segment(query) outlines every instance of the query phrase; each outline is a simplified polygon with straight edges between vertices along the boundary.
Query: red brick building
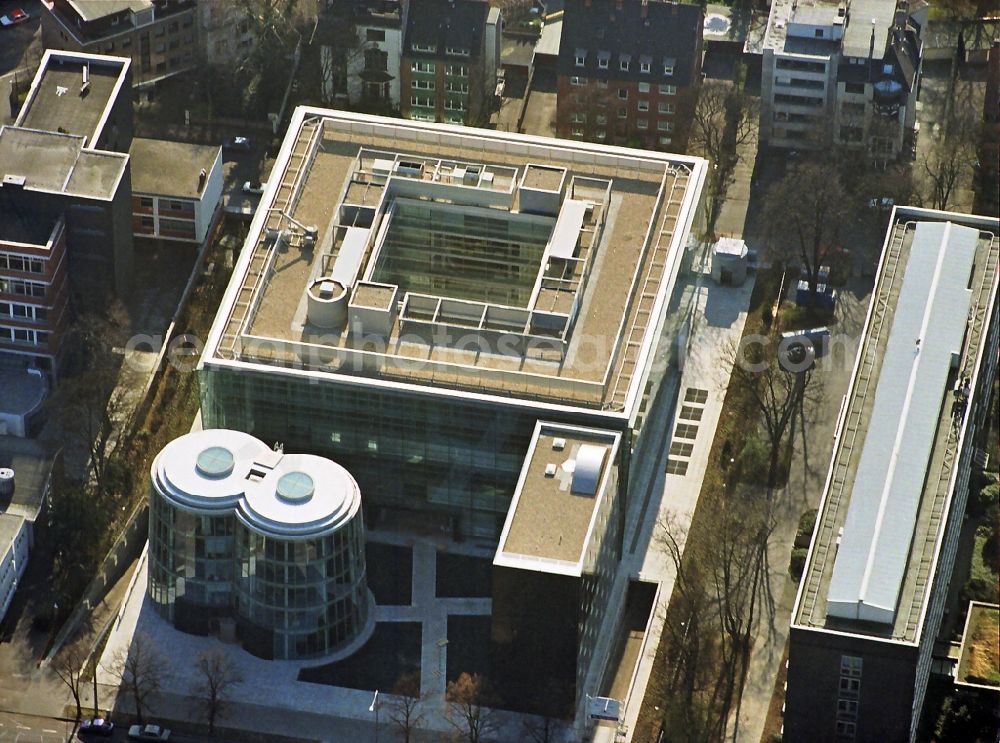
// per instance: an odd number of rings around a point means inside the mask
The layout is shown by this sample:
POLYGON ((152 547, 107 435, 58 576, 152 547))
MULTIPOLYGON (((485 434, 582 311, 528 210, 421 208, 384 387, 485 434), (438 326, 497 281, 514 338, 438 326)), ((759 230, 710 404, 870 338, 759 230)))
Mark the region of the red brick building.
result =
POLYGON ((566 0, 558 64, 557 133, 559 137, 675 151, 683 148, 693 93, 701 78, 703 12, 700 6, 654 0, 566 0))

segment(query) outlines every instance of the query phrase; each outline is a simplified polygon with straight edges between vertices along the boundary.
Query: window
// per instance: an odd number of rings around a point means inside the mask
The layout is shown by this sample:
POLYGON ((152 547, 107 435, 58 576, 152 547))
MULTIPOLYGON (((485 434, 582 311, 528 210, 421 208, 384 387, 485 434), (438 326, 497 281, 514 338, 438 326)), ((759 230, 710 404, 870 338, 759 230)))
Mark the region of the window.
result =
POLYGON ((583 127, 572 127, 571 130, 571 135, 575 137, 583 137, 583 127))
POLYGON ((595 132, 595 139, 601 141, 605 140, 607 135, 605 130, 599 130, 595 132))
POLYGON ((638 85, 638 93, 650 93, 650 83, 640 82, 638 85))
POLYGON ((673 76, 675 67, 675 60, 671 58, 665 58, 663 64, 663 72, 664 76, 673 76))
POLYGON ((674 127, 673 122, 660 120, 657 124, 657 130, 663 132, 672 132, 674 127))
POLYGON ((646 74, 650 73, 651 65, 649 62, 643 61, 640 64, 640 72, 646 74))
POLYGON ((435 81, 431 80, 421 80, 415 79, 411 81, 411 88, 419 90, 426 90, 431 91, 435 90, 435 81))
POLYGON ((666 102, 658 102, 658 112, 661 114, 671 114, 675 113, 675 104, 666 102))
POLYGON ((139 196, 140 208, 151 209, 153 208, 154 201, 152 197, 141 196, 140 198, 139 196))
POLYGON ((154 229, 154 221, 152 217, 145 216, 141 218, 141 224, 142 228, 147 229, 154 229))
POLYGON ((450 111, 455 111, 464 112, 466 109, 464 101, 448 99, 444 101, 444 109, 450 111))
POLYGON ((815 28, 814 33, 815 38, 823 38, 824 36, 824 30, 822 29, 816 29, 815 28))
POLYGON ((595 118, 595 122, 600 125, 606 125, 608 118, 606 114, 597 114, 595 118))
POLYGON ((598 58, 598 65, 599 69, 606 70, 609 68, 609 64, 610 54, 606 52, 600 52, 598 58))
POLYGON ((435 73, 436 69, 435 63, 431 62, 425 62, 415 61, 411 63, 411 72, 417 73, 430 74, 435 73))
POLYGON ((469 86, 468 83, 460 82, 452 82, 450 81, 445 83, 445 91, 450 92, 464 94, 468 94, 469 90, 469 86))
POLYGON ((160 42, 155 45, 154 52, 161 53, 165 52, 166 48, 165 42, 160 42))
POLYGON ((622 107, 618 109, 617 114, 617 118, 622 119, 626 119, 627 117, 627 109, 623 107, 622 107))
POLYGON ((586 60, 586 51, 582 49, 577 49, 574 56, 575 60, 575 65, 579 67, 585 66, 586 60))
POLYGON ((837 720, 836 725, 836 733, 839 740, 854 740, 856 733, 856 723, 852 721, 837 720))
POLYGON ((659 140, 659 145, 664 146, 669 146, 672 142, 672 138, 665 136, 660 136, 658 142, 659 140))
POLYGON ((860 678, 862 673, 863 661, 861 657, 842 655, 841 660, 841 675, 860 678))
POLYGON ((640 130, 648 130, 648 119, 641 118, 637 120, 637 128, 640 130))
POLYGON ((609 83, 607 79, 599 79, 596 81, 597 87, 605 89, 608 88, 609 83))
POLYGON ((437 49, 436 45, 432 44, 423 44, 414 43, 412 46, 412 51, 420 53, 436 53, 437 49))
POLYGON ((467 65, 455 64, 446 65, 445 71, 448 76, 468 77, 468 69, 467 65))
POLYGON ((621 55, 620 60, 619 66, 621 71, 628 71, 630 67, 630 62, 631 60, 629 55, 621 55))
POLYGON ((585 113, 579 112, 574 112, 570 114, 570 119, 571 123, 586 123, 587 117, 585 113))
POLYGON ((576 86, 581 86, 586 85, 586 79, 576 76, 571 76, 570 81, 571 85, 576 86))
POLYGON ((638 111, 645 112, 649 111, 649 100, 638 100, 637 105, 638 111))
POLYGON ((659 84, 659 93, 662 95, 675 95, 677 91, 676 85, 666 84, 659 84))
POLYGON ((618 88, 618 98, 621 100, 628 100, 628 90, 625 88, 618 88))
POLYGON ((466 57, 470 56, 470 51, 468 48, 460 47, 450 47, 450 46, 446 48, 446 54, 453 56, 466 57))
POLYGON ((864 83, 854 82, 849 82, 845 84, 845 92, 851 94, 864 94, 865 90, 865 86, 864 83))
POLYGON ((411 106, 424 107, 433 107, 433 102, 431 98, 427 96, 415 96, 411 96, 411 106))
POLYGON ((838 701, 838 716, 840 715, 857 717, 859 702, 855 700, 848 700, 842 699, 838 701))
POLYGON ((369 28, 365 32, 367 41, 372 42, 385 42, 385 30, 369 28))

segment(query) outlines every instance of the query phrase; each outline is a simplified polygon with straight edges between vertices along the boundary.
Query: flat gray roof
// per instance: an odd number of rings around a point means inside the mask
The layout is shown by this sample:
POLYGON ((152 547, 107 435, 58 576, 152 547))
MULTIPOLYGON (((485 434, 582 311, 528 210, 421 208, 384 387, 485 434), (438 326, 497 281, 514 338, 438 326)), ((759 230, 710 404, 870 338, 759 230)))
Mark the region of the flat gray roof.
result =
POLYGON ((13 514, 0 513, 0 556, 4 555, 10 547, 19 532, 25 520, 22 516, 13 514))
MULTIPOLYGON (((672 290, 702 182, 705 161, 694 158, 443 125, 414 122, 317 109, 300 109, 290 128, 201 361, 261 362, 278 370, 296 365, 320 376, 343 374, 374 352, 383 360, 375 374, 381 379, 622 411, 638 369, 656 341, 654 328, 672 290), (359 207, 370 209, 371 231, 362 272, 371 272, 394 206, 403 197, 476 203, 476 219, 496 213, 497 225, 520 210, 518 183, 527 163, 568 168, 566 197, 591 202, 573 261, 542 260, 536 292, 528 309, 490 306, 482 320, 473 302, 443 301, 440 312, 465 308, 473 318, 454 332, 483 336, 489 327, 507 328, 519 312, 576 313, 557 352, 545 346, 502 354, 440 342, 423 342, 410 331, 420 312, 437 317, 432 298, 407 292, 409 315, 396 317, 382 349, 371 351, 367 340, 345 329, 319 332, 305 322, 305 287, 335 264, 359 207), (276 249, 266 230, 292 230, 295 223, 319 228, 315 249, 276 249), (405 178, 394 175, 388 192, 386 169, 396 163, 423 162, 424 168, 405 178), (489 182, 473 173, 489 174, 489 182)), ((453 268, 464 279, 467 262, 453 268)), ((484 230, 484 245, 496 237, 484 230)))
POLYGON ((135 12, 149 8, 153 5, 152 0, 68 0, 69 4, 76 10, 83 20, 88 21, 96 20, 109 15, 118 13, 124 10, 135 12))
POLYGON ((114 58, 93 59, 55 52, 47 55, 34 80, 24 107, 18 117, 18 125, 26 128, 86 136, 88 146, 93 147, 100 134, 99 127, 108 109, 113 103, 127 64, 114 58), (83 68, 89 66, 89 85, 83 90, 83 68))
MULTIPOLYGON (((7 413, 18 416, 23 416, 39 408, 46 398, 48 391, 48 385, 43 376, 28 373, 27 369, 20 365, 2 365, 0 369, 0 388, 4 391, 0 398, 0 412, 7 413)), ((0 251, 4 250, 0 244, 0 251)))
POLYGON ((5 126, 0 131, 0 176, 21 176, 25 178, 25 187, 60 193, 74 194, 90 198, 110 200, 114 195, 128 162, 128 155, 85 149, 83 136, 5 126))
POLYGON ((9 436, 0 436, 0 468, 12 468, 15 473, 15 490, 12 497, 0 496, 0 512, 23 516, 30 521, 34 521, 39 514, 52 468, 53 459, 45 447, 36 440, 9 436))
MULTIPOLYGON (((1000 220, 907 208, 897 209, 888 233, 852 380, 841 415, 834 453, 793 617, 794 626, 869 636, 904 643, 918 643, 929 593, 951 502, 953 469, 950 465, 966 442, 953 417, 953 388, 965 378, 975 379, 984 354, 983 340, 996 296, 998 280, 995 267, 1000 259, 1000 220), (889 344, 907 346, 913 356, 917 338, 906 340, 910 319, 903 317, 895 341, 891 332, 899 313, 926 315, 921 309, 914 310, 904 295, 904 283, 915 279, 907 269, 911 256, 922 262, 921 252, 944 249, 945 228, 924 224, 946 221, 976 230, 970 286, 972 312, 942 304, 939 312, 959 315, 963 340, 957 369, 948 363, 946 381, 908 385, 889 344), (836 616, 828 601, 840 549, 862 567, 849 573, 884 583, 858 597, 871 602, 874 611, 859 612, 860 620, 836 616), (915 432, 927 432, 929 441, 904 452, 894 436, 881 430, 885 421, 874 421, 880 389, 896 385, 912 399, 903 409, 921 420, 911 422, 915 432), (865 521, 867 501, 856 507, 852 499, 865 496, 866 488, 893 488, 892 474, 872 475, 861 468, 866 457, 887 466, 894 460, 917 485, 919 492, 904 492, 902 500, 885 499, 878 508, 884 529, 865 521), (890 622, 879 619, 879 607, 892 602, 890 622), (857 547, 856 541, 871 531, 873 540, 860 540, 870 548, 857 547), (898 505, 916 506, 912 517, 901 511, 898 505), (859 482, 859 478, 878 477, 876 482, 859 482), (880 383, 884 371, 887 387, 880 383)), ((891 427, 898 428, 900 419, 891 419, 891 427)))
POLYGON ((210 173, 221 152, 220 147, 142 138, 134 138, 129 151, 131 162, 131 181, 133 193, 148 194, 194 199, 201 195, 198 187, 200 170, 204 169, 210 173))
POLYGON ((539 422, 523 465, 497 550, 495 564, 568 574, 579 575, 587 545, 592 533, 595 517, 604 499, 615 495, 607 491, 617 487, 616 464, 620 435, 616 433, 539 422))
POLYGON ((849 21, 845 29, 842 45, 843 55, 851 57, 867 57, 870 49, 871 33, 874 26, 876 53, 884 47, 888 31, 894 20, 896 0, 851 0, 849 21))

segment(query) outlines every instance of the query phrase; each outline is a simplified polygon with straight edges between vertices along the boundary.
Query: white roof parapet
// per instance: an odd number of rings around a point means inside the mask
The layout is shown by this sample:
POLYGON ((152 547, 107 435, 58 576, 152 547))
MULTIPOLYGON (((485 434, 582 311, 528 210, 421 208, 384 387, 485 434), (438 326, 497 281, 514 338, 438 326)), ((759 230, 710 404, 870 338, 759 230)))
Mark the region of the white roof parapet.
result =
POLYGON ((869 425, 828 592, 827 613, 832 617, 891 624, 894 620, 923 487, 954 355, 961 352, 971 301, 969 282, 979 235, 977 230, 948 223, 919 223, 916 230, 879 376, 869 425))

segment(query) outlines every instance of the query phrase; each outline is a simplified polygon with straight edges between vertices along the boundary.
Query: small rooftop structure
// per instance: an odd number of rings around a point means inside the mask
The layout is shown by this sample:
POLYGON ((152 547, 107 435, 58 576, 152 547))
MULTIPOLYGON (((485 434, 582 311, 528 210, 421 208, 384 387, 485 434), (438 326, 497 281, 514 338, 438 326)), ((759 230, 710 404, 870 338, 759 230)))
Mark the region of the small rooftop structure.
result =
POLYGON ((19 127, 83 136, 88 147, 95 147, 118 95, 127 80, 131 62, 129 58, 49 50, 45 54, 16 122, 19 127))
POLYGON ((204 183, 199 177, 200 170, 211 172, 217 160, 221 155, 221 147, 143 138, 133 138, 129 152, 131 163, 131 184, 134 193, 195 199, 201 195, 204 183))
POLYGON ((580 577, 584 571, 587 549, 604 499, 615 497, 614 490, 618 485, 616 464, 621 434, 605 431, 540 422, 536 425, 493 562, 498 565, 580 577))
POLYGON ((741 238, 720 238, 713 247, 711 272, 713 280, 720 285, 740 286, 746 281, 749 259, 749 251, 745 242, 741 238))
POLYGON ((1000 692, 1000 605, 971 601, 969 605, 959 655, 955 681, 956 685, 1000 692))
POLYGON ((46 448, 35 439, 31 439, 0 435, 0 469, 12 470, 14 477, 13 493, 0 494, 0 513, 23 517, 30 522, 34 522, 41 512, 49 491, 53 460, 46 448))
POLYGON ((0 363, 0 434, 21 437, 28 435, 30 419, 35 414, 40 411, 49 391, 47 379, 44 372, 16 362, 20 357, 15 357, 15 363, 0 363))

